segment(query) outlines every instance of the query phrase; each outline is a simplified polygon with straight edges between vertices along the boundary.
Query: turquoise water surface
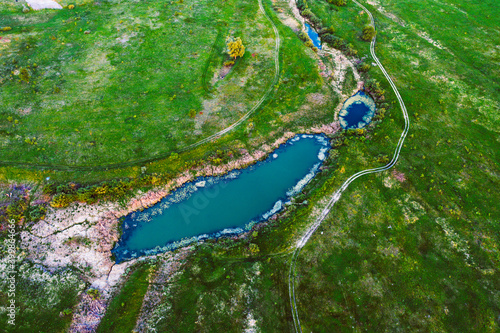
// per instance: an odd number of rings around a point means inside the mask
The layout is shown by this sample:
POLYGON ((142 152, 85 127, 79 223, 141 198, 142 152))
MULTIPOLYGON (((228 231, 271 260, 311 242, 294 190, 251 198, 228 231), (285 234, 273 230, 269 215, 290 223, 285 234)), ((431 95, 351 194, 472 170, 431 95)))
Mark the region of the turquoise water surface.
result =
POLYGON ((306 32, 312 41, 314 46, 318 48, 318 49, 322 49, 321 42, 318 33, 307 23, 305 23, 306 32))
POLYGON ((273 152, 267 159, 243 170, 234 171, 223 177, 202 177, 184 185, 153 206, 140 212, 134 212, 125 217, 122 225, 123 235, 112 252, 118 262, 145 255, 149 255, 174 249, 204 239, 236 234, 249 230, 256 223, 266 219, 280 210, 291 197, 300 191, 318 171, 330 146, 326 137, 321 135, 298 135, 273 152))

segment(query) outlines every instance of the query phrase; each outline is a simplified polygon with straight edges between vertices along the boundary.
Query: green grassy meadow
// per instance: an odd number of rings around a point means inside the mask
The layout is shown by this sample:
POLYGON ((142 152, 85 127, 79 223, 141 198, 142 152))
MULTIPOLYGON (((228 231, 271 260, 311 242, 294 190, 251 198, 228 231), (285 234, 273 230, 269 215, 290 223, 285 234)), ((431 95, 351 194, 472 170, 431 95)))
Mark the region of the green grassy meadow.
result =
POLYGON ((156 1, 138 3, 102 2, 99 6, 88 4, 58 11, 22 13, 18 10, 4 12, 2 26, 11 26, 12 30, 1 35, 12 40, 3 45, 0 71, 2 79, 0 124, 1 146, 3 159, 13 163, 76 166, 98 166, 163 157, 224 128, 238 119, 268 90, 274 79, 274 36, 268 22, 252 1, 215 3, 200 1, 156 1), (225 35, 242 36, 248 51, 222 83, 212 84, 211 79, 222 66, 225 35), (190 110, 196 111, 196 117, 189 117, 190 110), (202 76, 208 77, 205 87, 202 83, 202 76), (22 70, 28 73, 23 78, 22 70))
MULTIPOLYGON (((149 172, 173 176, 189 167, 189 160, 210 161, 217 149, 228 151, 237 145, 251 150, 266 142, 271 142, 288 130, 296 131, 333 120, 332 110, 340 101, 318 73, 317 63, 294 31, 279 21, 278 14, 287 11, 287 0, 264 0, 264 8, 279 30, 281 41, 279 81, 273 83, 273 33, 269 23, 257 10, 257 2, 158 2, 85 4, 70 11, 30 13, 24 21, 17 7, 6 7, 0 14, 20 40, 1 50, 0 104, 8 106, 0 111, 1 153, 10 161, 85 166, 152 158, 151 162, 111 170, 69 169, 55 172, 11 165, 0 168, 0 180, 39 182, 49 174, 56 182, 95 182, 124 177, 139 178, 143 164, 149 172), (247 107, 264 94, 268 84, 276 84, 264 103, 248 121, 254 125, 250 132, 247 123, 217 141, 180 154, 178 160, 154 158, 195 141, 196 121, 186 115, 190 108, 200 109, 204 102, 224 99, 227 103, 200 129, 205 137, 237 118, 239 103, 247 107), (212 83, 212 78, 224 60, 219 51, 223 46, 218 33, 227 34, 231 28, 248 43, 247 52, 224 80, 212 83), (33 81, 28 84, 10 77, 17 66, 33 72, 33 81), (327 98, 327 103, 308 108, 310 94, 319 92, 327 98), (91 59, 102 59, 94 73, 84 72, 84 61, 95 64, 91 59), (135 32, 126 46, 116 44, 116 39, 135 32), (130 72, 126 67, 142 59, 149 63, 130 72), (20 115, 18 109, 33 104, 32 113, 20 115), (24 142, 25 137, 37 137, 37 146, 24 142), (244 86, 234 86, 243 77, 248 77, 244 86), (180 45, 187 38, 193 46, 180 45)), ((400 91, 410 115, 411 128, 397 164, 392 170, 358 179, 352 183, 302 251, 297 261, 296 280, 297 305, 303 332, 497 332, 500 328, 500 212, 498 188, 500 183, 499 52, 500 13, 496 1, 381 0, 363 4, 374 14, 377 33, 376 53, 400 91)), ((184 332, 239 332, 252 328, 264 332, 294 331, 288 291, 288 276, 291 254, 298 239, 319 214, 327 199, 350 175, 361 170, 384 165, 391 155, 405 123, 393 92, 378 68, 373 65, 364 77, 378 80, 385 91, 385 102, 390 106, 383 120, 377 116, 364 134, 340 132, 332 137, 334 148, 321 171, 287 209, 243 240, 221 239, 200 243, 165 288, 160 301, 147 324, 150 330, 184 332)), ((320 0, 306 0, 310 9, 327 26, 334 25, 335 35, 347 41, 370 64, 369 43, 360 40, 361 30, 369 18, 352 2, 341 8, 320 0)), ((148 266, 139 266, 112 300, 99 330, 110 332, 120 317, 125 331, 133 329, 149 273, 148 266)), ((54 315, 76 304, 76 296, 68 293, 66 300, 48 305, 47 315, 54 319, 47 332, 59 332, 68 326, 68 319, 54 315)), ((23 318, 35 328, 40 319, 32 314, 23 318)), ((46 294, 38 288, 34 293, 40 301, 46 294)), ((348 72, 348 85, 354 84, 353 74, 348 72)))
POLYGON ((149 286, 149 278, 151 274, 151 267, 148 263, 136 266, 132 273, 127 277, 126 281, 112 301, 109 305, 105 315, 101 320, 97 332, 102 332, 106 333, 115 332, 129 332, 133 330, 142 304, 142 300, 149 286))
MULTIPOLYGON (((376 332, 380 331, 425 332, 496 332, 499 327, 499 260, 498 243, 500 212, 498 208, 499 161, 498 108, 498 52, 494 51, 498 40, 498 18, 494 20, 495 4, 486 2, 467 6, 456 2, 380 2, 386 10, 407 23, 404 27, 367 5, 375 16, 377 27, 377 55, 397 84, 411 116, 410 134, 395 169, 356 180, 343 195, 326 220, 303 250, 297 263, 297 303, 303 330, 317 332, 376 332), (442 50, 421 36, 426 34, 441 44, 442 50)), ((392 105, 387 117, 369 134, 369 140, 363 142, 354 136, 349 138, 328 161, 324 172, 307 187, 304 194, 311 204, 300 206, 301 196, 294 206, 244 244, 234 243, 216 245, 204 256, 214 271, 222 269, 247 273, 231 286, 226 283, 208 288, 209 272, 202 278, 187 268, 172 289, 171 300, 207 295, 227 306, 219 313, 226 318, 234 298, 241 293, 235 286, 270 283, 270 287, 258 294, 271 304, 267 314, 252 306, 246 308, 267 331, 293 331, 293 325, 288 299, 288 267, 292 242, 301 234, 300 230, 312 221, 315 208, 328 193, 333 193, 348 176, 359 170, 380 165, 385 156, 390 156, 403 126, 403 119, 389 86, 375 66, 367 74, 379 80, 386 91, 387 102, 392 105), (253 275, 249 264, 273 268, 272 275, 253 275), (251 242, 260 248, 259 255, 249 253, 251 242), (191 291, 185 291, 186 279, 190 281, 191 291)), ((344 12, 353 6, 338 9, 337 20, 355 21, 360 11, 344 12)), ((217 324, 217 317, 204 317, 202 328, 217 324)), ((240 314, 232 322, 236 328, 245 316, 240 314)), ((205 305, 197 302, 198 313, 208 311, 205 305)), ((325 5, 320 1, 311 1, 310 8, 325 5)), ((360 42, 346 35, 341 36, 353 44, 360 42)), ((368 43, 364 47, 358 54, 368 54, 368 43)), ((199 259, 199 254, 191 259, 194 265, 199 259)), ((190 331, 186 325, 178 331, 190 331)))

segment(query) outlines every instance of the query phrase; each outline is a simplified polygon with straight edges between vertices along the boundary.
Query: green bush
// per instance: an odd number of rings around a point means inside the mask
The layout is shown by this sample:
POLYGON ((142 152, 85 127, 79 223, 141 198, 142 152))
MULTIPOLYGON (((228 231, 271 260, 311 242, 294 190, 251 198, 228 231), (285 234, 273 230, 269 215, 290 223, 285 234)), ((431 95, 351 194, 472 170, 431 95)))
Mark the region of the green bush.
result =
POLYGON ((368 25, 364 27, 363 30, 362 34, 361 39, 365 41, 371 41, 376 34, 376 32, 373 26, 368 25))
POLYGON ((61 194, 58 194, 53 197, 51 202, 50 205, 55 208, 62 208, 67 207, 71 204, 70 203, 74 201, 74 198, 71 196, 64 193, 59 193, 61 194))
POLYGON ((328 3, 333 4, 337 6, 345 6, 346 4, 346 0, 327 0, 328 3))
POLYGON ((301 14, 303 17, 308 18, 312 17, 314 15, 310 9, 306 9, 302 11, 301 14))
POLYGON ((301 10, 301 12, 307 8, 307 4, 306 4, 305 0, 297 0, 296 3, 297 8, 298 8, 300 12, 301 10))
POLYGON ((335 28, 332 26, 328 27, 325 27, 319 30, 318 31, 318 35, 321 36, 325 34, 331 34, 335 33, 335 28))
POLYGON ((340 38, 329 33, 326 33, 321 36, 321 38, 322 42, 336 49, 340 50, 344 49, 346 45, 345 41, 340 38))
POLYGON ((44 185, 43 189, 42 190, 43 193, 49 195, 53 195, 57 193, 57 186, 55 184, 51 183, 44 185))
POLYGON ((385 92, 381 87, 379 82, 374 79, 369 79, 365 84, 365 88, 371 93, 377 97, 379 97, 379 98, 385 94, 385 92))
POLYGON ((362 73, 365 73, 369 71, 371 67, 370 65, 364 62, 361 62, 356 65, 357 70, 362 73))
POLYGON ((303 41, 303 42, 307 42, 309 39, 308 35, 304 31, 300 31, 298 34, 299 39, 303 41))

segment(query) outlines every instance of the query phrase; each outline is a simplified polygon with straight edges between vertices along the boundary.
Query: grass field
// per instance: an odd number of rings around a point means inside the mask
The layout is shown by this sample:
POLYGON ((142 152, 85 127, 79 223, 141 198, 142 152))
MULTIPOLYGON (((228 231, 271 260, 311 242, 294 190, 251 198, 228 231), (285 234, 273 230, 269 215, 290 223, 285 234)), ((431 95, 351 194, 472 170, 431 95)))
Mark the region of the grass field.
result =
POLYGON ((22 13, 16 8, 15 12, 4 12, 2 25, 11 26, 12 30, 1 34, 11 42, 2 44, 1 83, 2 88, 0 98, 3 106, 0 116, 1 149, 4 160, 34 164, 84 166, 106 165, 164 156, 226 127, 241 117, 268 90, 274 79, 274 35, 268 22, 252 1, 238 1, 213 3, 204 1, 155 1, 138 3, 122 2, 104 2, 97 6, 89 4, 59 11, 22 13), (214 75, 218 75, 224 61, 225 36, 232 35, 243 38, 247 53, 236 64, 228 76, 216 84, 212 82, 214 75), (189 117, 190 110, 196 111, 196 117, 189 117), (208 78, 203 86, 202 77, 208 78))
MULTIPOLYGON (((499 197, 495 189, 499 185, 498 84, 498 22, 494 3, 483 2, 467 5, 450 2, 408 2, 380 2, 385 9, 384 15, 368 5, 375 17, 377 26, 377 54, 397 84, 411 114, 411 131, 395 170, 357 180, 342 197, 321 227, 302 251, 297 264, 297 292, 299 313, 304 331, 323 332, 395 331, 412 332, 496 332, 499 328, 499 257, 498 243, 500 212, 497 204, 499 197)), ((204 255, 213 271, 245 272, 241 278, 231 276, 232 285, 209 287, 209 272, 202 278, 187 269, 172 288, 172 305, 183 298, 207 295, 219 302, 219 313, 226 319, 236 296, 242 293, 241 286, 264 284, 271 285, 257 295, 272 301, 267 313, 260 312, 259 308, 247 306, 244 315, 235 316, 230 327, 241 327, 241 321, 250 312, 257 321, 257 326, 273 331, 293 331, 287 291, 288 256, 272 256, 275 252, 285 255, 300 226, 312 222, 316 205, 320 206, 325 194, 333 192, 352 173, 368 167, 379 166, 385 155, 389 157, 404 123, 388 85, 374 66, 368 74, 382 83, 392 107, 388 116, 363 144, 353 137, 326 166, 330 168, 306 189, 311 204, 306 207, 297 205, 282 215, 275 226, 259 230, 258 236, 244 244, 222 245, 226 250, 220 251, 217 246, 204 255), (273 275, 255 275, 248 261, 263 271, 271 267, 273 275), (260 253, 256 256, 249 256, 249 242, 259 245, 260 253), (190 291, 183 289, 189 279, 190 291), (249 257, 245 261, 234 257, 249 257)), ((203 316, 203 327, 217 327, 218 317, 203 316)), ((336 16, 351 21, 356 20, 359 10, 336 16)), ((203 313, 208 307, 196 302, 197 313, 203 313)), ((201 260, 197 256, 192 258, 193 265, 201 260)), ((179 331, 189 331, 186 325, 179 331)))
MULTIPOLYGON (((499 101, 499 12, 495 1, 383 1, 364 3, 375 17, 377 32, 376 53, 398 87, 411 116, 411 129, 395 169, 356 180, 342 196, 326 220, 303 249, 297 264, 297 303, 303 330, 317 332, 497 332, 500 326, 500 278, 499 226, 500 216, 498 186, 500 182, 499 101)), ((266 332, 293 331, 293 323, 288 294, 288 270, 291 251, 307 225, 311 224, 328 197, 352 174, 366 168, 380 166, 391 156, 404 124, 396 99, 376 65, 366 74, 380 82, 390 107, 383 121, 374 121, 366 134, 341 133, 333 139, 337 146, 325 163, 325 167, 286 211, 244 240, 206 241, 188 258, 184 267, 170 283, 150 322, 153 328, 181 332, 204 331, 240 332, 250 327, 266 332)), ((332 121, 331 109, 340 102, 318 75, 316 63, 293 31, 279 22, 275 10, 286 10, 286 0, 264 1, 266 10, 277 26, 282 39, 279 82, 266 102, 250 120, 255 125, 250 137, 246 125, 216 142, 181 154, 179 161, 161 160, 146 165, 148 172, 175 174, 185 168, 185 162, 194 159, 206 161, 215 150, 240 145, 250 149, 275 138, 285 131, 332 121), (330 101, 307 109, 309 95, 318 91, 330 101)), ((335 34, 353 45, 361 57, 368 56, 369 44, 358 39, 367 16, 350 1, 343 7, 331 6, 323 0, 308 0, 309 8, 327 25, 335 25, 335 34)), ((55 172, 27 170, 10 166, 1 169, 4 179, 39 181, 48 175, 59 181, 93 181, 141 175, 139 166, 107 171, 55 172)), ((118 315, 131 327, 137 315, 137 304, 144 292, 145 269, 140 269, 112 302, 107 317, 118 315), (131 288, 135 302, 121 309, 121 300, 126 299, 125 288, 131 288)), ((211 51, 212 46, 220 47, 217 28, 211 24, 210 38, 203 42, 205 60, 197 66, 215 71, 221 59, 211 51)), ((53 315, 76 303, 76 295, 68 294, 64 302, 50 305, 48 315, 54 317, 50 331, 57 332, 68 325, 67 319, 53 315)), ((220 82, 205 89, 198 71, 198 83, 191 86, 199 101, 221 95, 231 85, 220 82)), ((250 48, 229 78, 235 81, 253 65, 250 48)), ((28 85, 5 78, 0 98, 13 98, 2 92, 30 89, 28 85)), ((2 130, 20 134, 27 128, 21 116, 18 125, 2 118, 2 130)), ((32 146, 24 158, 35 160, 44 156, 32 146)), ((262 20, 261 34, 273 38, 269 24, 262 20)), ((180 5, 166 4, 173 21, 180 5)), ((83 162, 57 154, 58 163, 83 162)), ((8 14, 14 33, 21 33, 12 14, 8 14)), ((59 20, 68 20, 75 12, 61 12, 59 20)), ((255 20, 263 19, 255 13, 257 2, 251 2, 252 14, 255 20)), ((6 105, 28 100, 19 94, 6 105)), ((130 142, 146 148, 153 141, 130 142)), ((224 6, 224 13, 242 14, 224 6)), ((28 323, 37 323, 38 317, 26 317, 28 323)), ((180 130, 178 140, 188 143, 180 130)), ((114 141, 105 146, 112 152, 114 141)), ((118 160, 126 155, 109 155, 118 160)), ((88 161, 104 163, 104 158, 88 161)), ((243 22, 233 24, 243 29, 243 22)), ((82 150, 72 150, 77 157, 82 150)), ((14 109, 4 115, 14 115, 14 109)))
POLYGON ((142 301, 148 288, 152 268, 148 263, 136 266, 133 271, 127 278, 126 282, 120 289, 118 294, 113 297, 112 301, 109 305, 105 315, 102 319, 96 332, 112 333, 110 332, 131 332, 135 328, 137 317, 141 309, 142 301))
MULTIPOLYGON (((0 324, 4 332, 62 332, 67 330, 71 323, 73 307, 77 301, 79 294, 86 288, 86 283, 80 279, 79 272, 69 267, 50 273, 42 267, 19 260, 17 266, 15 298, 16 311, 15 326, 8 324, 7 311, 3 310, 0 319, 0 324)), ((0 287, 0 301, 3 308, 10 298, 8 290, 8 280, 3 278, 0 287)))

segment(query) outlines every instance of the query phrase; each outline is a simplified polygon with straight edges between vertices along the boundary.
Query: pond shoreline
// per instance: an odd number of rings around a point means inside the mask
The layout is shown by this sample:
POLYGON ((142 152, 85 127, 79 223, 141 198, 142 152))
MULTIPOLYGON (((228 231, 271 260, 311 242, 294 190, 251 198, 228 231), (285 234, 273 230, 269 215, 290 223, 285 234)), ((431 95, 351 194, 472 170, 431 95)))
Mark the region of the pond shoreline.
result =
MULTIPOLYGON (((65 208, 55 208, 49 207, 45 219, 37 222, 28 230, 20 232, 21 241, 20 246, 26 253, 25 258, 33 262, 44 266, 54 271, 69 265, 75 265, 81 269, 90 269, 91 277, 89 281, 93 287, 103 290, 108 290, 116 285, 125 269, 135 262, 135 260, 124 262, 117 264, 112 259, 112 250, 121 236, 119 230, 120 218, 132 212, 150 207, 178 188, 197 177, 208 176, 221 176, 231 171, 248 167, 268 157, 274 150, 298 133, 286 132, 271 144, 261 143, 251 152, 245 151, 243 156, 220 166, 206 165, 195 169, 195 176, 188 169, 167 183, 154 189, 144 192, 139 192, 123 206, 116 202, 100 202, 92 205, 76 202, 65 208), (76 241, 68 242, 68 238, 76 241), (86 242, 79 241, 80 238, 86 242)), ((309 134, 321 134, 332 135, 341 129, 337 121, 305 129, 300 129, 300 133, 309 134)), ((246 232, 233 237, 237 239, 245 238, 250 232, 246 232)), ((258 223, 255 228, 259 227, 258 223)))
MULTIPOLYGON (((267 220, 279 212, 316 176, 324 162, 331 147, 328 137, 323 134, 297 134, 274 150, 266 158, 239 170, 234 168, 222 176, 199 176, 187 182, 161 199, 144 212, 140 209, 126 215, 121 225, 122 233, 120 239, 112 251, 117 263, 136 258, 174 250, 193 243, 217 238, 236 236, 250 230, 256 225, 267 220), (208 191, 206 195, 211 199, 207 199, 203 193, 215 186, 217 195, 222 185, 238 184, 256 175, 261 170, 260 180, 269 178, 267 184, 277 179, 271 174, 280 173, 281 168, 289 168, 288 177, 277 177, 284 180, 283 185, 276 184, 280 190, 267 198, 265 204, 250 205, 256 210, 251 213, 245 213, 242 219, 220 215, 220 204, 231 206, 238 203, 232 201, 233 196, 226 197, 210 209, 213 222, 220 222, 214 224, 195 218, 200 211, 191 207, 189 203, 191 197, 196 198, 202 196, 207 204, 216 198, 208 191), (194 219, 198 222, 190 227, 179 222, 189 218, 183 210, 179 211, 173 207, 189 208, 190 216, 195 211, 194 219), (154 228, 160 231, 171 230, 162 238, 157 238, 154 228), (142 245, 137 248, 129 243, 134 238, 136 243, 139 239, 148 239, 147 242, 139 241, 142 245), (289 156, 284 159, 274 160, 279 156, 289 156), (270 174, 263 170, 272 170, 270 174), (296 170, 291 176, 291 169, 296 170), (172 221, 165 225, 167 220, 172 221)), ((251 192, 255 179, 246 185, 251 192)), ((222 190, 220 199, 229 192, 222 190)), ((190 202, 198 207, 198 202, 190 202)))

